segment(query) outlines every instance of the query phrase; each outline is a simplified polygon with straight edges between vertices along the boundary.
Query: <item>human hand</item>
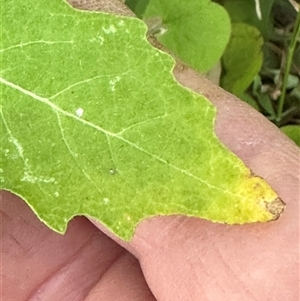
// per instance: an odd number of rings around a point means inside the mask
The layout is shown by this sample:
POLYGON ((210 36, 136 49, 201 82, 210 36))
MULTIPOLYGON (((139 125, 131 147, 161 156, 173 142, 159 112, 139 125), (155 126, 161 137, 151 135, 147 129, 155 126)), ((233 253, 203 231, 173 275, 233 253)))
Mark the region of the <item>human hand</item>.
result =
POLYGON ((178 79, 187 86, 206 95, 218 108, 218 114, 216 122, 216 132, 221 141, 240 157, 254 173, 265 178, 287 204, 286 210, 278 221, 268 223, 237 226, 221 225, 198 219, 180 216, 151 218, 142 222, 138 227, 132 241, 128 243, 118 240, 100 225, 101 232, 85 218, 79 217, 70 222, 67 233, 62 236, 51 231, 38 220, 22 200, 6 192, 1 192, 1 207, 2 232, 1 243, 1 262, 2 296, 4 301, 43 300, 90 300, 142 300, 176 301, 187 300, 199 300, 210 301, 227 300, 234 301, 271 300, 290 301, 299 300, 299 149, 274 126, 258 113, 225 92, 199 77, 192 71, 186 68, 175 71, 178 79))

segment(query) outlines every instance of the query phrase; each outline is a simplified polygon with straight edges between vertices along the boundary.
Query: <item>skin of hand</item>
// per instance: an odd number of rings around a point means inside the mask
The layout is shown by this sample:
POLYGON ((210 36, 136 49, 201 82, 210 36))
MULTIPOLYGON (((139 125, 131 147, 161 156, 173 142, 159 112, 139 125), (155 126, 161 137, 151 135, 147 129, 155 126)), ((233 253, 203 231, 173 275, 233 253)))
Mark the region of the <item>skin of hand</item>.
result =
MULTIPOLYGON (((157 217, 145 220, 137 227, 134 237, 131 242, 124 242, 115 237, 102 226, 93 221, 94 225, 84 217, 78 217, 70 222, 66 234, 62 236, 52 231, 39 221, 27 205, 19 198, 7 192, 1 191, 1 281, 0 296, 4 301, 70 300, 75 301, 79 300, 166 301, 198 300, 209 301, 229 300, 258 301, 262 300, 283 301, 299 301, 299 192, 300 152, 298 147, 286 137, 264 117, 250 107, 198 75, 193 71, 182 66, 174 69, 174 73, 179 82, 188 87, 207 96, 217 108, 216 132, 220 140, 243 160, 254 173, 265 178, 276 191, 286 204, 286 210, 278 221, 237 226, 222 225, 199 219, 181 216, 157 217)), ((121 3, 117 2, 113 5, 123 11, 121 3)), ((101 2, 94 0, 94 4, 101 8, 101 2)))

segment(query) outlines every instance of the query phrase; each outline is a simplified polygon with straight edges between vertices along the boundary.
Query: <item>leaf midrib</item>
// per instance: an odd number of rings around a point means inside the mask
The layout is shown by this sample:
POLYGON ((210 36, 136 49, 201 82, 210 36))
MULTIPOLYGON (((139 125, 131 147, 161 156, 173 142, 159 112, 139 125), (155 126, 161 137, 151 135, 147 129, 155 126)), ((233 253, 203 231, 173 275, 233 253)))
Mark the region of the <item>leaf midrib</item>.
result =
MULTIPOLYGON (((235 195, 229 191, 216 186, 211 184, 199 177, 186 170, 183 169, 152 153, 140 147, 131 141, 124 138, 118 134, 107 130, 91 122, 85 120, 79 117, 60 108, 60 107, 53 103, 47 98, 42 97, 20 86, 9 81, 4 78, 0 77, 0 82, 5 85, 26 95, 34 99, 47 105, 53 109, 56 113, 58 112, 64 115, 74 119, 79 122, 83 124, 93 128, 98 131, 101 132, 107 136, 115 138, 129 145, 143 153, 151 157, 160 162, 169 166, 175 170, 180 172, 187 176, 192 178, 200 182, 210 188, 214 189, 219 190, 227 194, 235 195)), ((57 96, 60 92, 54 95, 57 96)))

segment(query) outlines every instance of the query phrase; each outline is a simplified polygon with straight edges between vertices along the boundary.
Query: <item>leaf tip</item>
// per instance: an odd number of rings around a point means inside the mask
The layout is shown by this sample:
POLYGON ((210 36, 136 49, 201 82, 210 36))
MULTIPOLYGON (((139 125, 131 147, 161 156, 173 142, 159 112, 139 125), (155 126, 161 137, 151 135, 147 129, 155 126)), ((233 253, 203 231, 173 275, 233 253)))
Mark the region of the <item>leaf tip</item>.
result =
POLYGON ((276 199, 270 202, 264 202, 265 207, 268 212, 272 215, 272 219, 271 217, 270 221, 277 220, 281 215, 285 209, 286 206, 284 202, 278 197, 276 199))

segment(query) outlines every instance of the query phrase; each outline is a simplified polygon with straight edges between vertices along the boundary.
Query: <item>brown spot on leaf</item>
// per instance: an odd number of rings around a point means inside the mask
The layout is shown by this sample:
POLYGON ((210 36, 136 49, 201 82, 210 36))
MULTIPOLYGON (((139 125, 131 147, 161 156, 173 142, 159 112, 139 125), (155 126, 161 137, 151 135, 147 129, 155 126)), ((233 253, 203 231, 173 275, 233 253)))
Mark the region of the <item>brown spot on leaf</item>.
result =
POLYGON ((272 220, 274 220, 278 219, 284 210, 285 208, 285 204, 279 197, 274 200, 275 201, 269 202, 265 202, 266 209, 270 212, 273 216, 272 220))

